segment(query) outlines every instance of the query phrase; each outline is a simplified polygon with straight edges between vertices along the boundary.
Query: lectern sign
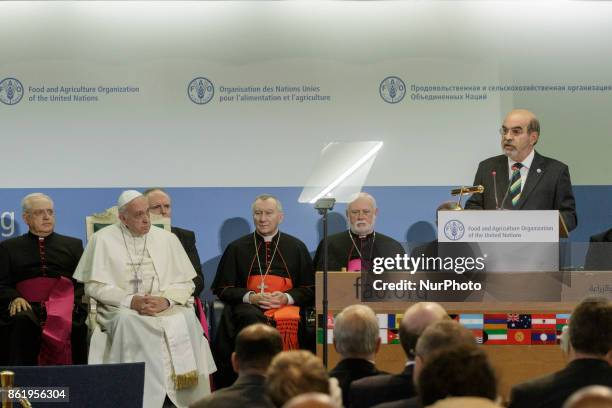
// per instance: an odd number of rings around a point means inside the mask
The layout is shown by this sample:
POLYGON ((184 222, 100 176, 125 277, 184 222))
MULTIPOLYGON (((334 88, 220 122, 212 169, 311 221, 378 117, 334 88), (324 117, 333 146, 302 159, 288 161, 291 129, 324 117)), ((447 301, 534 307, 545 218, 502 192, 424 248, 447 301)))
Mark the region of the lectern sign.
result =
POLYGON ((474 211, 466 210, 461 212, 455 211, 439 211, 438 216, 438 242, 514 242, 558 242, 559 232, 559 212, 555 210, 551 211, 518 211, 508 210, 474 211))

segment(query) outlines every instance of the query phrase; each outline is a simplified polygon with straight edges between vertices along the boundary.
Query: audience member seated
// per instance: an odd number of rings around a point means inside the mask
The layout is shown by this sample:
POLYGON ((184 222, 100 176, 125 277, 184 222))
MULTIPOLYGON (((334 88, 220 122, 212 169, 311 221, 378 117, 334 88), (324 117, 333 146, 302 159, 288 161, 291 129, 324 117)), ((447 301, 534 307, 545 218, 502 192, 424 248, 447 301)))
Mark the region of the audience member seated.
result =
POLYGON ((601 233, 591 236, 588 251, 586 256, 584 270, 591 271, 604 270, 608 271, 612 270, 612 229, 610 229, 601 233))
POLYGON ((563 408, 612 408, 612 388, 603 386, 596 385, 594 386, 590 386, 580 389, 570 396, 563 406, 563 408))
POLYGON ((83 251, 82 240, 58 234, 54 230, 56 220, 53 201, 46 194, 32 193, 22 199, 22 216, 30 231, 22 236, 9 239, 0 243, 0 349, 1 365, 54 365, 85 364, 87 357, 87 308, 82 302, 83 286, 71 279, 83 251))
POLYGON ((498 399, 496 376, 484 350, 473 344, 459 346, 443 349, 430 356, 419 375, 417 385, 419 397, 423 406, 435 408, 478 408, 501 407, 494 402, 498 399))
POLYGON ((163 229, 151 226, 148 201, 142 194, 134 190, 129 190, 122 193, 118 200, 119 223, 108 226, 95 233, 91 238, 73 276, 85 285, 85 293, 97 301, 97 321, 100 327, 93 333, 92 341, 106 337, 104 353, 94 354, 99 358, 90 359, 90 363, 145 362, 144 407, 162 407, 166 398, 178 407, 185 407, 210 393, 209 375, 216 370, 207 340, 191 306, 188 302, 194 289, 193 279, 196 273, 185 251, 175 235, 163 229))
POLYGON ((236 373, 238 373, 238 378, 232 386, 217 391, 192 405, 193 408, 219 408, 232 407, 255 408, 273 408, 274 405, 265 392, 265 375, 272 359, 282 351, 282 340, 278 331, 270 326, 262 324, 254 324, 241 330, 236 339, 236 347, 231 357, 232 365, 236 373))
POLYGON ((399 374, 370 376, 353 382, 350 387, 350 399, 352 408, 366 408, 376 404, 408 398, 417 394, 413 386, 413 377, 415 349, 418 338, 428 325, 441 320, 448 319, 447 313, 440 304, 429 302, 419 302, 408 308, 404 313, 399 329, 400 342, 408 360, 404 370, 399 374))
POLYGON ((574 392, 585 386, 596 385, 612 386, 612 310, 612 302, 604 298, 587 298, 580 303, 571 315, 569 326, 569 364, 563 369, 550 375, 517 385, 512 390, 510 400, 510 408, 536 408, 561 407, 566 399, 574 392))
POLYGON ((283 351, 273 359, 267 372, 266 387, 269 396, 276 407, 281 407, 289 400, 301 394, 314 392, 331 395, 329 377, 320 359, 309 351, 304 350, 283 351))
POLYGON ((330 395, 319 393, 311 392, 313 393, 308 393, 299 395, 289 400, 282 408, 341 408, 341 405, 339 405, 334 401, 330 395))
POLYGON ((350 404, 349 395, 350 385, 353 381, 370 376, 377 375, 381 373, 375 366, 375 357, 380 348, 381 340, 379 336, 379 329, 378 320, 372 309, 364 305, 357 304, 346 307, 335 318, 333 333, 333 343, 336 351, 340 354, 341 360, 330 372, 330 376, 337 378, 342 391, 342 398, 344 406, 348 408, 350 404))
MULTIPOLYGON (((415 350, 415 362, 413 376, 414 383, 417 384, 420 373, 425 365, 436 353, 448 348, 463 346, 468 347, 476 347, 476 343, 473 335, 471 331, 455 321, 447 320, 442 320, 431 324, 426 328, 418 339, 415 350)), ((377 408, 418 408, 422 407, 420 400, 418 396, 409 398, 380 404, 375 406, 377 408)))

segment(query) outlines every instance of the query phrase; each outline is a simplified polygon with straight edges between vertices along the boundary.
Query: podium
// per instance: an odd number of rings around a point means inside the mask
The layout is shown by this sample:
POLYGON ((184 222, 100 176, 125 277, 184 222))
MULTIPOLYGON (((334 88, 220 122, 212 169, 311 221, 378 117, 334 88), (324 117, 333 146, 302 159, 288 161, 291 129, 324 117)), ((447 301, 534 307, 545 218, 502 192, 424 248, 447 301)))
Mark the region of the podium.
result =
POLYGON ((528 210, 522 211, 500 210, 474 211, 470 210, 463 211, 438 211, 438 243, 468 243, 474 247, 474 252, 482 255, 486 260, 486 272, 504 272, 513 271, 536 272, 550 272, 559 270, 559 238, 567 237, 568 233, 562 218, 557 210, 528 210))
MULTIPOLYGON (((592 291, 598 288, 610 287, 612 280, 612 271, 598 272, 577 271, 575 272, 556 272, 563 275, 559 300, 554 302, 542 301, 499 301, 486 293, 481 302, 440 302, 449 314, 537 314, 565 316, 586 296, 602 295, 592 291)), ((504 345, 483 345, 500 378, 500 394, 507 400, 512 385, 561 369, 567 364, 559 345, 555 344, 521 345, 510 344, 504 345)), ((329 313, 334 316, 345 307, 357 303, 361 303, 361 290, 362 274, 358 272, 330 272, 328 281, 329 301, 329 313)), ((376 362, 378 368, 391 373, 400 373, 407 361, 401 346, 386 338, 377 357, 376 362)), ((387 314, 387 322, 391 321, 390 315, 394 316, 395 324, 401 319, 400 315, 414 302, 388 300, 383 302, 364 302, 379 315, 379 321, 384 322, 387 314)), ((322 293, 322 272, 316 272, 316 309, 319 316, 322 311, 321 297, 322 293)), ((498 273, 500 285, 504 285, 503 279, 524 281, 525 272, 498 273)), ((335 367, 340 358, 331 345, 332 334, 329 328, 329 368, 335 367)), ((317 344, 317 354, 322 355, 323 344, 317 344)), ((388 328, 380 334, 393 333, 394 329, 388 328)), ((323 318, 318 318, 319 332, 323 329, 320 325, 323 318)), ((394 272, 407 275, 408 273, 394 272)))

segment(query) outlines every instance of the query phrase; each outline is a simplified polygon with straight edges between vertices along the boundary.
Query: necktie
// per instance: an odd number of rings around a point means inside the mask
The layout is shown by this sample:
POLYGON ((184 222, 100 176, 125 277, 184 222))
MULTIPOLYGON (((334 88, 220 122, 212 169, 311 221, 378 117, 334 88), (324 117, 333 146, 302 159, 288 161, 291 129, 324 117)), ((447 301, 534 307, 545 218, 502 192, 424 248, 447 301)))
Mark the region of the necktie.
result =
POLYGON ((513 208, 516 207, 520 198, 522 190, 522 184, 520 170, 523 166, 522 163, 515 163, 512 167, 512 172, 510 186, 510 196, 513 208))

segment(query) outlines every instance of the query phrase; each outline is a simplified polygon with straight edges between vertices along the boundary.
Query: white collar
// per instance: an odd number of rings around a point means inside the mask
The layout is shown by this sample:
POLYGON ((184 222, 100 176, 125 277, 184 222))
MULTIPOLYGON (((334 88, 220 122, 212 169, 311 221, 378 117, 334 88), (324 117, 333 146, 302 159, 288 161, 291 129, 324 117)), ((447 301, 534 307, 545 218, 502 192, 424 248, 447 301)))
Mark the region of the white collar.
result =
MULTIPOLYGON (((532 164, 534 157, 535 153, 535 149, 532 149, 532 150, 528 156, 521 162, 522 166, 527 170, 529 170, 532 164)), ((508 157, 508 168, 511 169, 513 165, 517 162, 508 157)))

